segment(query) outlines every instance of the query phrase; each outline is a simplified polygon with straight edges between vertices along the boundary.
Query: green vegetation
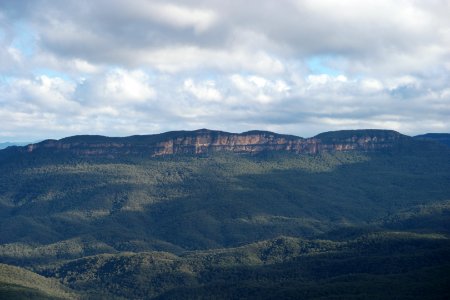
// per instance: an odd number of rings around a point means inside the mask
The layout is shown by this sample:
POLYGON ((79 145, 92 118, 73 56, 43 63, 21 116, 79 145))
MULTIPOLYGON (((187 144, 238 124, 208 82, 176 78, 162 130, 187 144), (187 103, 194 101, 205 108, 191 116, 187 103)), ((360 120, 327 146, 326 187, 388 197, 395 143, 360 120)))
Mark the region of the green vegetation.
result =
POLYGON ((438 142, 445 145, 450 146, 450 134, 446 133, 430 133, 426 134, 413 137, 418 140, 433 141, 438 142))
POLYGON ((0 264, 0 299, 78 299, 77 295, 69 290, 68 288, 64 287, 54 279, 49 279, 24 269, 3 264, 0 264))
MULTIPOLYGON (((158 297, 163 299, 297 298, 314 299, 444 299, 450 297, 445 287, 450 286, 450 149, 437 143, 403 137, 399 147, 369 152, 326 152, 316 155, 298 155, 280 152, 265 152, 255 155, 220 153, 196 156, 182 155, 153 158, 140 156, 86 157, 41 151, 32 155, 16 155, 7 149, 0 153, 0 262, 29 269, 41 275, 21 269, 23 281, 6 280, 17 270, 1 264, 0 297, 32 298, 75 297, 60 286, 46 284, 57 278, 63 285, 78 291, 84 298, 135 299, 158 297)), ((332 141, 344 133, 326 133, 324 138, 332 141)), ((87 137, 73 137, 71 141, 82 141, 87 137)))
POLYGON ((283 237, 236 248, 218 249, 201 252, 192 252, 179 256, 163 252, 129 253, 110 255, 99 255, 72 261, 45 271, 47 275, 58 277, 66 284, 75 289, 94 294, 101 293, 106 297, 118 295, 131 298, 196 299, 200 298, 231 299, 249 298, 254 299, 297 298, 301 296, 307 299, 363 298, 393 299, 406 298, 434 299, 438 296, 444 298, 450 296, 446 288, 450 282, 450 258, 448 254, 450 250, 450 240, 445 236, 425 235, 397 232, 378 232, 345 242, 338 242, 319 240, 314 241, 283 237))

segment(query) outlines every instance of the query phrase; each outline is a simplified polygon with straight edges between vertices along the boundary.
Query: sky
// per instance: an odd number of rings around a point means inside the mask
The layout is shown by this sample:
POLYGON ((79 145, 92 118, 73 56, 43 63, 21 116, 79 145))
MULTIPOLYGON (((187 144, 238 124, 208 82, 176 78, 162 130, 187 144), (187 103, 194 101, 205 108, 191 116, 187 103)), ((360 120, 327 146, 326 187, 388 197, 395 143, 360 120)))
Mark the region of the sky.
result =
POLYGON ((142 0, 0 0, 0 141, 34 141, 80 134, 98 134, 112 136, 122 136, 204 128, 235 132, 257 129, 308 137, 330 130, 371 128, 392 129, 410 135, 431 132, 450 132, 450 0, 201 0, 172 0, 164 1, 142 0))

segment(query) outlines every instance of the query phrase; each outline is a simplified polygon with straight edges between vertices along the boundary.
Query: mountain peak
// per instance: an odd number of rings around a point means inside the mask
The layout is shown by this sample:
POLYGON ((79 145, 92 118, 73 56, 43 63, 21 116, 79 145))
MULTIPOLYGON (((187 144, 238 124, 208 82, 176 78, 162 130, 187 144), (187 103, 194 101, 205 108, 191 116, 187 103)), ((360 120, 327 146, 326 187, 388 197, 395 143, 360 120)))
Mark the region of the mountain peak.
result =
POLYGON ((314 137, 324 141, 327 140, 340 140, 360 138, 364 137, 379 138, 390 138, 397 139, 403 137, 408 137, 403 135, 398 132, 393 130, 377 129, 358 129, 356 130, 346 130, 332 131, 321 133, 314 137))

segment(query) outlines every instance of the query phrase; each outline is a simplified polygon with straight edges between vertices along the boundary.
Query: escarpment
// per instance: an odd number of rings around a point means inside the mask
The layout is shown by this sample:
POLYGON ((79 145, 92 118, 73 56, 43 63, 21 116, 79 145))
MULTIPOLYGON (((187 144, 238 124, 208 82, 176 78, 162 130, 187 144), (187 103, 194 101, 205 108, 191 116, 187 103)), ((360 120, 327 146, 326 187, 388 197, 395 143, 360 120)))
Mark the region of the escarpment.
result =
POLYGON ((353 130, 322 133, 312 138, 304 138, 291 135, 285 135, 264 131, 252 131, 241 133, 232 133, 202 129, 194 131, 176 131, 153 135, 122 137, 88 136, 75 136, 57 140, 46 140, 42 142, 22 147, 12 147, 16 151, 29 154, 42 152, 61 153, 83 156, 97 156, 114 157, 120 155, 136 155, 148 157, 181 154, 207 154, 217 152, 226 152, 254 154, 269 151, 281 151, 299 154, 315 154, 325 151, 374 151, 394 147, 403 141, 410 138, 394 131, 384 130, 353 130))

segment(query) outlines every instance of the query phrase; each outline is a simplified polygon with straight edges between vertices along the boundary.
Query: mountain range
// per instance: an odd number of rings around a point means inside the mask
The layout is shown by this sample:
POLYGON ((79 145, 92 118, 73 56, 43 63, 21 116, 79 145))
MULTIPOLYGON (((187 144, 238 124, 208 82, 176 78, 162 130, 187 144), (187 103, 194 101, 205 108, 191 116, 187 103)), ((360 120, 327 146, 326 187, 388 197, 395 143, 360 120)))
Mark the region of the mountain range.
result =
POLYGON ((250 131, 239 134, 203 129, 194 131, 177 131, 160 134, 124 137, 76 136, 21 146, 12 146, 0 151, 0 264, 0 294, 26 298, 31 292, 36 298, 181 299, 272 299, 276 298, 293 299, 444 299, 450 296, 446 288, 450 282, 450 161, 449 134, 430 134, 412 137, 388 130, 352 130, 328 132, 307 138, 262 131, 250 131), (8 274, 18 269, 31 279, 10 283, 8 274), (54 282, 36 291, 35 279, 54 282))
POLYGON ((216 152, 251 153, 258 153, 266 151, 281 151, 299 154, 313 154, 333 150, 339 151, 348 150, 375 150, 387 147, 397 146, 409 139, 395 131, 379 130, 359 130, 322 133, 312 138, 305 138, 289 135, 285 135, 264 131, 250 131, 239 134, 201 129, 189 132, 183 131, 177 131, 154 135, 134 136, 119 138, 100 136, 75 136, 57 140, 48 140, 38 143, 29 145, 25 148, 21 147, 13 148, 19 152, 38 152, 42 151, 54 153, 74 154, 80 156, 100 156, 113 157, 117 155, 140 155, 152 157, 175 154, 206 154, 216 152))
POLYGON ((3 142, 1 143, 0 144, 0 150, 3 149, 4 149, 11 146, 24 146, 32 143, 22 142, 3 142))

